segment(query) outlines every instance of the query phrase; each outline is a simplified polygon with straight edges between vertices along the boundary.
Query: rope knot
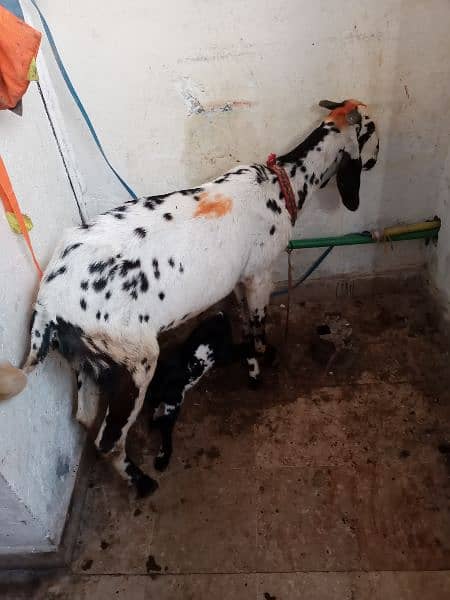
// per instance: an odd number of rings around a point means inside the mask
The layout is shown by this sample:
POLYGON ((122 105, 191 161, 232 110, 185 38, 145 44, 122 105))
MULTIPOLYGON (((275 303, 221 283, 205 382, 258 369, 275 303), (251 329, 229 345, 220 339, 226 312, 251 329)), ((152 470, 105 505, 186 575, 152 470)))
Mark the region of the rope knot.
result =
POLYGON ((277 157, 275 153, 270 153, 267 158, 266 165, 266 166, 270 168, 274 166, 276 163, 277 157))

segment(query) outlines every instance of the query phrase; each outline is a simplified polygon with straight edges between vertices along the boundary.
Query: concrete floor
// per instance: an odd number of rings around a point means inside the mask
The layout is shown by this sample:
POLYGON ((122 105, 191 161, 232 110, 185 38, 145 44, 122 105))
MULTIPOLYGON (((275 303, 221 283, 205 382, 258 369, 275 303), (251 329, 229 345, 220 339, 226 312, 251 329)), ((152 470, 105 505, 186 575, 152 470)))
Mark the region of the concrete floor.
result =
MULTIPOLYGON (((265 386, 258 392, 247 390, 244 374, 238 366, 213 373, 188 396, 175 438, 175 451, 169 470, 159 477, 160 488, 152 498, 137 501, 108 468, 98 462, 93 468, 71 571, 39 578, 29 587, 11 586, 3 590, 5 598, 166 600, 442 600, 450 598, 450 377, 448 344, 423 297, 417 295, 394 295, 321 304, 294 305, 288 345, 283 348, 284 307, 272 308, 270 336, 280 346, 280 366, 265 373, 265 386), (329 312, 341 314, 353 328, 352 348, 341 355, 328 373, 323 365, 327 360, 311 350, 310 341, 315 328, 329 312)), ((131 453, 150 473, 157 440, 148 436, 144 416, 131 433, 131 453)))

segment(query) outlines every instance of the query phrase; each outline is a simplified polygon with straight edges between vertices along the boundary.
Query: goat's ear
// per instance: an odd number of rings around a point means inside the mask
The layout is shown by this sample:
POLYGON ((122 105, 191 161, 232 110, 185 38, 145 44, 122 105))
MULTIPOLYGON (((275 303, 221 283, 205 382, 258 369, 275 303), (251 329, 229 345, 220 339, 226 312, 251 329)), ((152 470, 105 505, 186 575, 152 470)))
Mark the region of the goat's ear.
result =
POLYGON ((318 105, 329 110, 333 110, 344 106, 345 102, 346 101, 341 102, 337 102, 328 100, 321 100, 318 105))
POLYGON ((341 197, 343 203, 346 208, 351 211, 355 211, 359 206, 359 197, 360 181, 362 166, 362 162, 360 157, 356 158, 351 158, 347 152, 344 152, 343 157, 338 168, 337 174, 336 176, 337 184, 341 197))

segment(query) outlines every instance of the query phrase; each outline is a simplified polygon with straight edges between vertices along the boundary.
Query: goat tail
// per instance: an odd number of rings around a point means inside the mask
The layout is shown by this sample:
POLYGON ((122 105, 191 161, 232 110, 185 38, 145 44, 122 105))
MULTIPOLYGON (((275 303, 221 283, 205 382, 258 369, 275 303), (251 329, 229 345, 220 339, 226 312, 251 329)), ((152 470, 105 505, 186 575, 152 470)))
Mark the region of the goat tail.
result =
POLYGON ((47 355, 50 348, 52 333, 54 325, 48 318, 45 311, 37 305, 31 319, 30 350, 22 368, 15 367, 8 362, 0 363, 0 401, 11 398, 19 394, 26 387, 27 381, 27 376, 38 364, 44 360, 47 355))

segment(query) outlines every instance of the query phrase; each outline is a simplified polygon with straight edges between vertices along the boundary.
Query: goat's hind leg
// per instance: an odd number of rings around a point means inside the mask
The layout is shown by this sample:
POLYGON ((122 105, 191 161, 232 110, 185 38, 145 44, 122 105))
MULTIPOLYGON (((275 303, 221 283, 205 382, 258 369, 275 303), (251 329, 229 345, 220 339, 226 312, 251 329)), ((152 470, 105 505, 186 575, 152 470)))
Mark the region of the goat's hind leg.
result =
POLYGON ((76 412, 75 416, 77 421, 88 430, 94 425, 99 406, 98 389, 97 382, 84 371, 83 367, 75 370, 77 390, 76 412))
POLYGON ((139 361, 133 369, 115 364, 109 369, 108 373, 101 383, 101 388, 108 396, 108 408, 96 440, 96 445, 101 454, 110 459, 114 467, 127 482, 135 487, 139 496, 144 497, 154 492, 158 486, 157 482, 146 474, 131 460, 126 451, 126 442, 128 431, 134 423, 142 407, 146 391, 154 372, 157 360, 157 355, 143 363, 139 361))

